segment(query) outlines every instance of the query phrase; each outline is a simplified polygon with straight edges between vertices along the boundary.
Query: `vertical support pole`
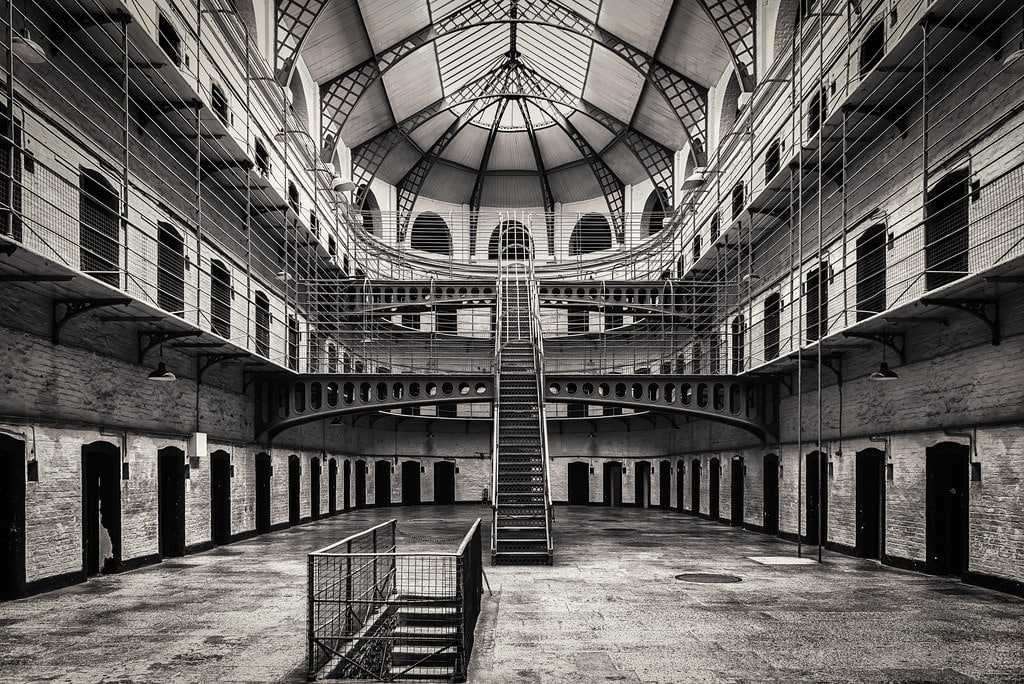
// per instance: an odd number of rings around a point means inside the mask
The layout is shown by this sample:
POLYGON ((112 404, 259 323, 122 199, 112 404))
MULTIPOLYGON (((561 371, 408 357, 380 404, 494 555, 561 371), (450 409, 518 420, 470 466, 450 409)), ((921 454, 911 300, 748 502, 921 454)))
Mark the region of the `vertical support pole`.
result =
MULTIPOLYGON (((245 266, 246 270, 245 331, 245 349, 255 349, 253 337, 252 322, 255 313, 251 310, 252 300, 252 169, 246 171, 245 217, 245 266)), ((251 48, 252 39, 249 33, 248 24, 242 22, 244 28, 246 71, 245 96, 246 100, 245 113, 246 137, 246 149, 251 158, 255 156, 253 142, 251 104, 252 77, 251 48)))
POLYGON ((315 562, 313 554, 307 555, 307 677, 307 681, 314 681, 316 677, 316 638, 314 626, 314 607, 315 589, 314 585, 315 577, 315 562))
POLYGON ((124 274, 123 289, 128 290, 128 262, 130 253, 129 246, 129 230, 131 222, 130 213, 130 147, 131 143, 129 101, 129 47, 128 26, 132 18, 126 13, 120 14, 122 34, 122 87, 124 116, 123 121, 123 152, 121 185, 124 196, 122 205, 123 211, 121 218, 123 242, 121 246, 121 251, 123 255, 123 264, 121 269, 124 274))
MULTIPOLYGON (((928 86, 929 78, 928 65, 928 46, 929 28, 932 18, 931 13, 927 13, 921 22, 922 34, 922 89, 921 93, 922 159, 922 226, 924 226, 928 212, 927 204, 930 179, 928 150, 929 138, 928 86)), ((925 288, 927 288, 927 268, 925 268, 926 274, 925 288)))
POLYGON ((6 142, 7 166, 8 172, 3 179, 4 186, 4 193, 0 197, 6 205, 2 208, 4 223, 2 227, 3 234, 10 237, 14 237, 15 217, 14 213, 15 181, 15 164, 18 159, 16 147, 14 117, 14 65, 13 36, 14 0, 6 0, 5 35, 6 101, 4 105, 4 112, 5 116, 4 129, 0 133, 4 137, 6 142))
MULTIPOLYGON (((824 149, 826 138, 825 120, 828 108, 822 98, 818 136, 816 193, 817 197, 817 269, 818 277, 817 298, 818 314, 816 380, 817 421, 816 442, 816 457, 818 462, 816 523, 817 535, 817 560, 819 564, 822 559, 823 514, 822 507, 824 499, 822 492, 827 483, 822 472, 822 383, 823 341, 828 329, 828 298, 823 296, 824 289, 823 284, 828 278, 828 270, 824 266, 823 223, 824 219, 823 180, 824 149)), ((824 63, 824 26, 826 17, 823 6, 818 17, 818 76, 820 92, 828 92, 824 63)))

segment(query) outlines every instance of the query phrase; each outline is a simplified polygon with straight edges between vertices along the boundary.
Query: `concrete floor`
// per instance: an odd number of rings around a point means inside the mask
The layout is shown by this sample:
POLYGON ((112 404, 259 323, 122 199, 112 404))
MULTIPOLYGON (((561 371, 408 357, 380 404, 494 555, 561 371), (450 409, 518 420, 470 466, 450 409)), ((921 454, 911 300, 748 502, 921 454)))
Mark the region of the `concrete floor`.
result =
MULTIPOLYGON (((1024 600, 943 578, 918 575, 827 552, 823 565, 758 565, 749 556, 795 555, 795 545, 675 513, 649 510, 558 507, 555 567, 485 567, 494 595, 485 594, 469 681, 484 684, 516 682, 848 682, 1024 682, 1024 600), (676 581, 675 575, 690 572, 731 574, 743 580, 733 584, 698 584, 676 581)), ((0 681, 151 682, 304 681, 305 552, 396 515, 401 529, 418 537, 458 536, 477 515, 488 521, 487 508, 420 506, 355 512, 125 574, 95 578, 83 585, 0 605, 0 681)), ((422 550, 431 546, 411 537, 399 537, 400 550, 422 550)))

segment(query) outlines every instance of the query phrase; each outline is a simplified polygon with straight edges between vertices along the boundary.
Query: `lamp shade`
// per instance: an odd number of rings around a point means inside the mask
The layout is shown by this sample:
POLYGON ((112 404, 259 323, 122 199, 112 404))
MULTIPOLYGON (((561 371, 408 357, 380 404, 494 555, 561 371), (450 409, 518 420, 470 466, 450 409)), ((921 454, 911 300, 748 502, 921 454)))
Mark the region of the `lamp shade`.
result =
POLYGON ((40 44, 32 39, 29 32, 26 31, 22 34, 14 34, 12 41, 12 48, 15 55, 22 61, 27 64, 39 64, 46 61, 45 51, 40 44))
POLYGON ((899 379, 899 375, 894 371, 889 368, 886 362, 882 362, 879 371, 873 373, 868 377, 872 380, 879 381, 890 381, 899 379))
POLYGON ((148 380, 156 382, 171 382, 176 380, 176 376, 168 370, 164 362, 161 360, 153 371, 149 373, 148 380))

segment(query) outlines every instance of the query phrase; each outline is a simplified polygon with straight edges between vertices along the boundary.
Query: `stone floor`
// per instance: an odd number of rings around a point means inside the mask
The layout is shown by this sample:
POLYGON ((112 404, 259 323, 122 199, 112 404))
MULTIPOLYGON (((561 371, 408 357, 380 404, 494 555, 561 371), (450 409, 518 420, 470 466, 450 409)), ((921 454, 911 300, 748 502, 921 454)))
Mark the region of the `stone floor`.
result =
MULTIPOLYGON (((795 556, 793 544, 671 512, 572 507, 558 509, 555 567, 484 567, 494 595, 485 594, 469 681, 484 684, 519 682, 941 682, 1024 682, 1024 600, 943 578, 918 575, 827 552, 821 565, 762 565, 748 559, 753 556, 795 556), (688 583, 674 578, 681 573, 722 573, 743 580, 727 584, 688 583)), ((304 681, 305 595, 305 552, 396 515, 401 529, 400 550, 421 550, 432 547, 418 538, 458 536, 477 515, 487 520, 488 508, 460 507, 409 507, 355 512, 120 575, 100 577, 71 588, 0 605, 0 681, 147 682, 304 681)))

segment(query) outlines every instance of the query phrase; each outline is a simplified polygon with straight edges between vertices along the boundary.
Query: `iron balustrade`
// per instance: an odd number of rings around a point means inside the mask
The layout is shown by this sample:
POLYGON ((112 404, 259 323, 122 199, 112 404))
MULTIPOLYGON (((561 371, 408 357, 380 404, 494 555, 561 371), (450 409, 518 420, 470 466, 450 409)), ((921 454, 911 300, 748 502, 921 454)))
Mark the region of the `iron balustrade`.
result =
POLYGON ((482 547, 480 518, 472 524, 455 552, 399 552, 396 538, 397 522, 394 518, 307 555, 307 680, 342 678, 388 681, 433 680, 465 681, 474 642, 474 631, 480 613, 482 592, 482 547))

